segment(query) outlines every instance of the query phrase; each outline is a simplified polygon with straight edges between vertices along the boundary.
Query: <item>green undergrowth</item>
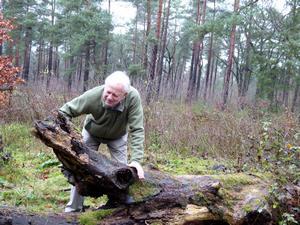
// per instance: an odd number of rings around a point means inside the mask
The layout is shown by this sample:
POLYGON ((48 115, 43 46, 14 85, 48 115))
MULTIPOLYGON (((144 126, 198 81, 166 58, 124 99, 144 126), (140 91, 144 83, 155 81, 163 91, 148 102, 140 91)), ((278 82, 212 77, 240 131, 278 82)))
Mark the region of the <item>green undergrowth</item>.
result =
MULTIPOLYGON (((47 147, 31 134, 32 127, 27 124, 13 123, 15 124, 4 125, 0 127, 0 133, 2 136, 4 144, 4 152, 11 155, 11 159, 5 162, 0 160, 0 206, 20 207, 32 212, 46 213, 49 212, 62 212, 69 198, 69 192, 70 186, 60 171, 60 164, 51 149, 47 147)), ((102 197, 97 200, 91 198, 87 198, 85 203, 92 206, 98 206, 103 203, 102 197)))
POLYGON ((173 153, 166 153, 163 155, 158 156, 157 161, 157 167, 161 170, 169 173, 178 175, 191 174, 197 175, 212 174, 218 173, 218 171, 217 170, 213 170, 213 167, 219 163, 215 161, 207 159, 203 159, 196 157, 185 155, 177 155, 173 153))
MULTIPOLYGON (((3 140, 5 152, 11 154, 11 158, 6 162, 0 161, 0 205, 5 206, 20 207, 32 212, 62 212, 69 198, 69 192, 70 186, 60 171, 60 163, 50 148, 46 146, 32 134, 32 126, 29 124, 13 123, 1 126, 0 130, 3 140)), ((158 156, 157 167, 161 170, 173 174, 215 174, 220 172, 211 169, 217 163, 212 160, 200 160, 199 158, 183 155, 169 154, 158 156)), ((105 196, 97 199, 90 198, 86 198, 85 204, 95 208, 107 201, 105 196)))
POLYGON ((232 174, 225 174, 213 175, 211 176, 217 179, 222 183, 222 187, 227 188, 235 188, 241 186, 255 184, 256 181, 255 181, 254 177, 243 173, 236 173, 232 174))
MULTIPOLYGON (((300 128, 298 115, 288 112, 274 114, 260 108, 247 108, 243 110, 228 109, 224 111, 202 105, 190 106, 176 102, 167 103, 162 101, 144 108, 145 118, 145 164, 150 164, 159 170, 174 175, 210 175, 221 181, 220 195, 224 196, 230 206, 235 197, 234 193, 240 190, 245 186, 255 185, 254 181, 273 182, 275 187, 271 191, 276 206, 279 202, 286 184, 292 183, 297 184, 300 178, 299 164, 300 146, 300 128)), ((59 170, 60 163, 52 151, 31 134, 32 124, 18 123, 14 121, 31 121, 35 117, 26 110, 20 111, 12 109, 8 112, 18 111, 17 117, 8 113, 2 114, 10 124, 0 124, 0 134, 3 138, 4 152, 0 152, 0 206, 15 206, 25 208, 29 211, 42 213, 46 212, 62 212, 69 198, 70 186, 59 170), (6 161, 1 160, 8 158, 11 154, 11 159, 6 161)), ((107 200, 106 196, 96 199, 86 197, 85 204, 94 209, 107 200)), ((39 118, 44 118, 50 111, 45 109, 54 109, 53 105, 62 105, 54 102, 50 107, 35 107, 34 112, 40 108, 39 118)), ((79 131, 82 126, 83 117, 72 120, 79 131)), ((144 186, 143 191, 147 190, 150 194, 154 191, 151 186, 144 186)), ((137 200, 147 196, 147 192, 141 192, 137 200)), ((281 216, 288 219, 291 212, 287 212, 281 216)), ((41 103, 48 102, 48 96, 41 103)), ((32 105, 36 105, 34 100, 32 105)))

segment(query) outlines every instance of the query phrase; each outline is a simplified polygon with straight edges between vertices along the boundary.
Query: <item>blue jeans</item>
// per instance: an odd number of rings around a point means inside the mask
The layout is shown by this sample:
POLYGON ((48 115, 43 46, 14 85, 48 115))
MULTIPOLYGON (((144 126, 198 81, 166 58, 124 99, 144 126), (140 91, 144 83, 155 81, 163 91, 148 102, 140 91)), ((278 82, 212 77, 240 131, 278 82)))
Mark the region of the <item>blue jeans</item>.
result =
MULTIPOLYGON (((127 164, 127 139, 128 135, 127 133, 123 136, 117 139, 113 140, 102 139, 94 136, 90 135, 90 133, 84 129, 82 131, 83 141, 89 148, 91 150, 98 151, 100 144, 106 144, 109 149, 112 160, 114 160, 122 163, 127 164)), ((67 204, 65 210, 65 212, 69 212, 80 211, 83 207, 84 197, 80 195, 77 191, 75 186, 72 186, 71 189, 70 196, 70 200, 67 204)))

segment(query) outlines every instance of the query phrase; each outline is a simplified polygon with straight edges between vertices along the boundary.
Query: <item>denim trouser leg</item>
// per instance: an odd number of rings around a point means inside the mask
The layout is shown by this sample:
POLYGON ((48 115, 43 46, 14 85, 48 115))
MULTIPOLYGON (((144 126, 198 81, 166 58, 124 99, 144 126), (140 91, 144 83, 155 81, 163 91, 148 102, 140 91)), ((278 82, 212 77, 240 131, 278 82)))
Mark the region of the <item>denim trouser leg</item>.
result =
MULTIPOLYGON (((107 144, 108 148, 109 148, 112 159, 116 161, 121 162, 125 164, 127 163, 127 137, 128 135, 126 134, 120 138, 115 140, 102 140, 102 139, 91 136, 84 128, 82 131, 83 141, 89 148, 91 150, 97 151, 101 143, 103 143, 107 144)), ((67 204, 66 209, 65 207, 65 212, 69 212, 78 211, 82 209, 83 207, 84 197, 79 194, 75 186, 72 186, 71 189, 70 196, 70 200, 67 204)))
POLYGON ((112 160, 126 164, 127 164, 127 140, 128 134, 126 133, 125 135, 118 139, 111 141, 107 142, 107 145, 110 151, 110 153, 112 160))

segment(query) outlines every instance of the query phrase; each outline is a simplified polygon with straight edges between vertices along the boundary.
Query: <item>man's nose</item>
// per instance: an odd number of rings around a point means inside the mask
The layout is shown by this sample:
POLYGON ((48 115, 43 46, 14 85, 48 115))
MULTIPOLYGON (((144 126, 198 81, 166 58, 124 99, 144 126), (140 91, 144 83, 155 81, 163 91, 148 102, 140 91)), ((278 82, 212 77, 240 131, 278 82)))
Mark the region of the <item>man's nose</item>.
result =
POLYGON ((112 94, 109 94, 108 96, 108 100, 109 98, 110 100, 114 98, 113 97, 112 94))

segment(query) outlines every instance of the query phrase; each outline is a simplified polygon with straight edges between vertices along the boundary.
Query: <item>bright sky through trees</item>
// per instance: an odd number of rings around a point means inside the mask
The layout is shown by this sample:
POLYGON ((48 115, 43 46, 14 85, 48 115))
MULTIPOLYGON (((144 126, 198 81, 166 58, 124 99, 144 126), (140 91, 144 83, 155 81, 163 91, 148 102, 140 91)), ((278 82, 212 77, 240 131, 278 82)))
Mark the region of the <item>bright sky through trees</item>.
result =
MULTIPOLYGON (((114 33, 125 33, 127 29, 126 27, 126 23, 129 23, 135 17, 136 11, 131 2, 121 1, 111 0, 111 11, 113 18, 113 22, 115 26, 114 33)), ((283 0, 272 1, 268 0, 263 0, 265 1, 259 1, 259 4, 268 4, 276 8, 280 11, 283 12, 286 10, 285 1, 283 0)), ((108 10, 108 0, 104 0, 102 3, 103 10, 104 9, 108 10)), ((232 7, 233 1, 231 0, 227 0, 228 2, 228 7, 232 7)), ((187 2, 191 1, 189 0, 182 0, 182 2, 187 2)), ((189 5, 188 3, 184 4, 182 5, 189 5)))
MULTIPOLYGON (((136 10, 133 6, 132 3, 123 1, 113 1, 115 0, 111 1, 111 11, 113 18, 113 23, 115 27, 114 32, 115 33, 125 33, 126 31, 126 23, 130 22, 134 18, 136 14, 136 10)), ((102 8, 108 10, 108 1, 106 0, 102 2, 102 8)))

